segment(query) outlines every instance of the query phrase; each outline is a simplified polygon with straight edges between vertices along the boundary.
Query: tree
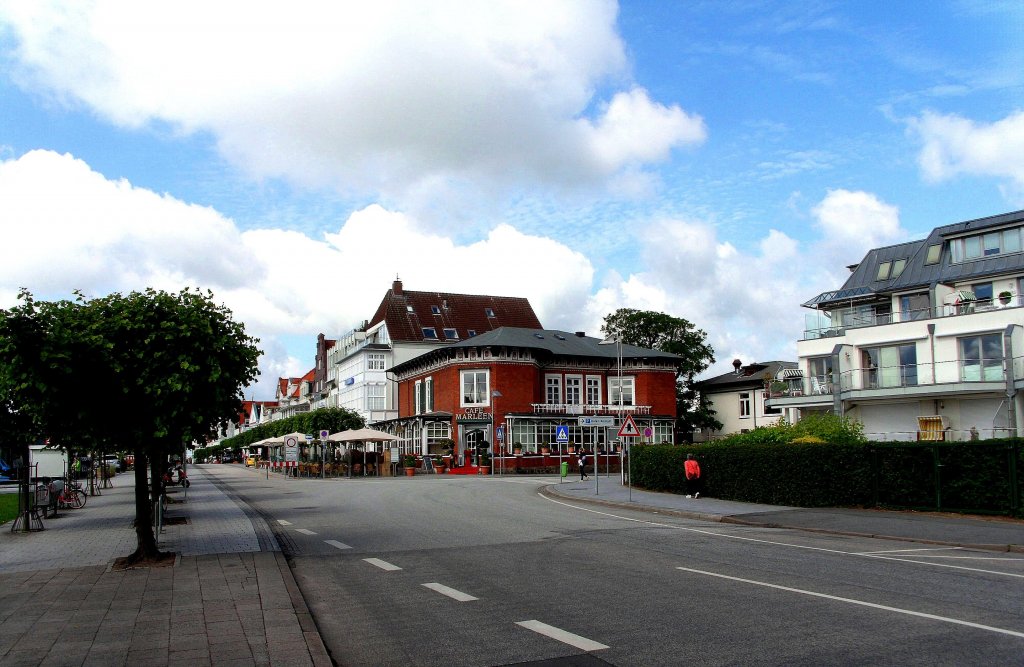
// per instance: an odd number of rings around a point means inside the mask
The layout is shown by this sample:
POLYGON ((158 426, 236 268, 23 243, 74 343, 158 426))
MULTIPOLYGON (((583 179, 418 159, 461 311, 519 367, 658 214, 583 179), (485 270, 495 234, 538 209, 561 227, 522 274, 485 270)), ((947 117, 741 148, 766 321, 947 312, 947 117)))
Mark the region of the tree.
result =
POLYGON ((60 446, 80 442, 133 450, 135 455, 137 548, 130 561, 161 558, 153 532, 150 508, 160 493, 161 465, 169 454, 181 452, 187 442, 204 439, 237 415, 241 408, 242 389, 256 377, 260 350, 227 308, 213 303, 211 294, 187 289, 175 294, 149 289, 127 295, 115 294, 90 301, 79 294, 76 302, 35 303, 28 292, 21 293, 23 303, 0 317, 0 351, 4 352, 1 379, 16 409, 31 415, 35 427, 60 446), (147 464, 151 474, 151 494, 147 494, 147 464))
POLYGON ((706 342, 707 334, 685 319, 654 311, 642 311, 626 308, 622 308, 606 316, 601 329, 606 335, 618 338, 622 343, 652 349, 656 349, 679 356, 676 387, 677 401, 677 413, 676 428, 678 432, 688 434, 698 427, 721 428, 721 423, 715 419, 715 413, 704 396, 693 387, 696 376, 705 370, 715 361, 713 349, 706 342))

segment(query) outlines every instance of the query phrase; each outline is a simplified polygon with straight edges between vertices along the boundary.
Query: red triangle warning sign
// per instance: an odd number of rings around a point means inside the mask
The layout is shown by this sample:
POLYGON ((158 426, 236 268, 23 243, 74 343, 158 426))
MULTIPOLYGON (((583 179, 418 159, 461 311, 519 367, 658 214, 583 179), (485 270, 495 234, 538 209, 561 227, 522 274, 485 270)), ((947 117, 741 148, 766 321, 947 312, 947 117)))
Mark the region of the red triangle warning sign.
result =
POLYGON ((631 415, 627 415, 617 434, 620 437, 639 437, 641 434, 631 415))

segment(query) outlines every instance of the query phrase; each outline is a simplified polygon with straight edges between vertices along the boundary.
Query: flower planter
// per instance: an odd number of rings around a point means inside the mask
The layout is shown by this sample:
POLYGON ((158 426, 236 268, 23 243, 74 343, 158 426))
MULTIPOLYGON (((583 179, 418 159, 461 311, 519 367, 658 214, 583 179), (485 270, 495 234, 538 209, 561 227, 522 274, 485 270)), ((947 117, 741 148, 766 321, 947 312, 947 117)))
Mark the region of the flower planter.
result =
POLYGON ((415 469, 413 468, 404 468, 406 476, 413 477, 415 474, 415 469))
POLYGON ((483 475, 489 475, 491 470, 490 466, 479 466, 478 470, 478 474, 483 475))

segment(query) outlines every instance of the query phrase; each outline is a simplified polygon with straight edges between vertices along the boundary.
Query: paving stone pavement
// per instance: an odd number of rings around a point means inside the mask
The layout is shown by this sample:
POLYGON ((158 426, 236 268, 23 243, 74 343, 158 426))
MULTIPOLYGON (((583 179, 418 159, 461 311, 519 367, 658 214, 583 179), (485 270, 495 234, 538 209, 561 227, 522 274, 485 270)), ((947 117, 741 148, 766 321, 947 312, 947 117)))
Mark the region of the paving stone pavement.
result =
POLYGON ((283 665, 328 665, 332 664, 282 553, 277 548, 265 523, 257 516, 250 516, 197 467, 190 468, 191 488, 174 490, 167 516, 185 518, 187 523, 166 526, 160 537, 160 549, 179 554, 173 566, 114 571, 114 559, 130 554, 135 549, 133 476, 117 475, 112 489, 104 489, 80 510, 62 510, 58 518, 44 520, 46 531, 12 534, 9 523, 0 527, 0 665, 283 665))

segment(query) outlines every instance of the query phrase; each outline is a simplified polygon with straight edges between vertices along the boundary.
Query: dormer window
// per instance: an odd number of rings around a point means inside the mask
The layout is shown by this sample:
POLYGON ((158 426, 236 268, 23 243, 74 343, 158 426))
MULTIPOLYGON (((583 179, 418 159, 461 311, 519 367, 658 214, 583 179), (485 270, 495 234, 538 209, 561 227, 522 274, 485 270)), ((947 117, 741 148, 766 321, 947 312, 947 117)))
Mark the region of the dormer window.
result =
POLYGON ((422 327, 423 338, 426 339, 437 340, 438 338, 436 330, 434 327, 422 327))
POLYGON ((488 318, 492 318, 496 316, 493 309, 488 307, 489 308, 485 308, 485 314, 488 318))
POLYGON ((939 262, 941 253, 941 244, 935 244, 928 246, 925 262, 925 265, 937 264, 939 262))

